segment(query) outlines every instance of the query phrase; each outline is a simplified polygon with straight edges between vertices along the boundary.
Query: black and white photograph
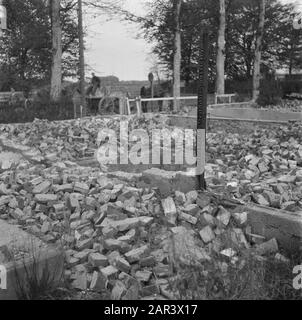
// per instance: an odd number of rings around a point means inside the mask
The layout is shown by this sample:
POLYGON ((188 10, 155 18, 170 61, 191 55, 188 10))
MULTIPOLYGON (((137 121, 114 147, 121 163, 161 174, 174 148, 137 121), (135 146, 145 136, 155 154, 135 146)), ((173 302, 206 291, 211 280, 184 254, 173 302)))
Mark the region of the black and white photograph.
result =
POLYGON ((99 316, 137 317, 182 316, 201 319, 205 301, 247 301, 302 300, 302 0, 0 0, 0 301, 95 301, 99 316))

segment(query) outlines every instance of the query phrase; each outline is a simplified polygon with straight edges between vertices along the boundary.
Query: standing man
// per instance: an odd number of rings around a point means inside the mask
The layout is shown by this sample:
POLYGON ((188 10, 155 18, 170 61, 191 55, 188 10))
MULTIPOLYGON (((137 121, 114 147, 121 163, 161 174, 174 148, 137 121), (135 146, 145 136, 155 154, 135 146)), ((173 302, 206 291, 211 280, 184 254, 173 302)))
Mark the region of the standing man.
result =
POLYGON ((91 84, 88 88, 86 92, 86 96, 88 97, 88 103, 91 113, 96 116, 98 113, 99 105, 101 101, 103 98, 103 94, 101 90, 101 81, 99 77, 96 77, 93 73, 92 81, 91 79, 91 84))
MULTIPOLYGON (((145 86, 144 86, 141 88, 140 95, 142 98, 146 98, 147 96, 147 94, 145 86)), ((143 113, 147 113, 148 112, 147 107, 147 102, 145 101, 143 102, 142 103, 142 111, 143 113)))

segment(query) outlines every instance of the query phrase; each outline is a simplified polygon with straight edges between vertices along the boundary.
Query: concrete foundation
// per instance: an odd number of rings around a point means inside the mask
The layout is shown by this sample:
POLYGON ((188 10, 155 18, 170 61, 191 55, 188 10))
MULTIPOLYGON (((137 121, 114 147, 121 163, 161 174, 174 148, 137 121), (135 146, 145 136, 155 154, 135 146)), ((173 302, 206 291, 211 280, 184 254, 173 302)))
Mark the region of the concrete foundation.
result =
POLYGON ((294 254, 301 252, 302 246, 302 212, 296 212, 294 213, 286 211, 269 208, 257 205, 247 205, 244 209, 248 214, 248 221, 249 225, 251 225, 253 233, 263 236, 267 239, 275 238, 283 249, 294 254))
MULTIPOLYGON (((250 122, 269 123, 286 123, 290 121, 302 121, 302 112, 284 112, 269 110, 260 110, 252 108, 237 108, 224 107, 220 108, 208 108, 208 120, 221 120, 244 121, 250 122)), ((170 125, 178 127, 192 129, 196 129, 197 121, 197 110, 192 110, 188 116, 169 115, 170 125)))
POLYGON ((297 121, 302 121, 302 112, 283 112, 272 110, 260 110, 252 108, 230 108, 226 107, 222 108, 209 110, 210 118, 225 118, 234 119, 262 121, 278 122, 297 121))

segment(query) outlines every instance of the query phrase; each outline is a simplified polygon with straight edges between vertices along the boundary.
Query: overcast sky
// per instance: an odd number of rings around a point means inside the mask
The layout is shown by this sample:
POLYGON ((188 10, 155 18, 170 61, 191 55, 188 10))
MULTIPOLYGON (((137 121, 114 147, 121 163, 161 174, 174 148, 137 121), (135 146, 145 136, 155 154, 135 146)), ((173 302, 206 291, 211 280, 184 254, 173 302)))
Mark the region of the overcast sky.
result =
MULTIPOLYGON (((114 75, 120 78, 120 80, 146 80, 148 74, 150 70, 150 58, 151 46, 146 43, 143 39, 135 39, 139 31, 137 25, 132 25, 116 20, 108 20, 108 17, 102 16, 93 19, 87 15, 83 19, 88 31, 86 39, 86 63, 93 69, 95 73, 101 76, 114 75)), ((127 8, 137 14, 143 14, 145 0, 124 0, 127 8)), ((302 0, 295 0, 300 7, 302 12, 302 0)), ((291 0, 281 0, 284 2, 294 2, 291 0)))
MULTIPOLYGON (((118 77, 122 80, 145 80, 148 74, 150 67, 150 62, 148 62, 149 53, 151 52, 151 48, 143 39, 136 39, 139 30, 137 25, 123 22, 116 20, 108 20, 105 16, 101 16, 95 19, 91 19, 87 15, 84 19, 88 32, 86 39, 86 63, 94 69, 96 73, 102 76, 109 75, 114 75, 118 77)), ((137 14, 144 14, 144 0, 124 0, 126 8, 137 14)))

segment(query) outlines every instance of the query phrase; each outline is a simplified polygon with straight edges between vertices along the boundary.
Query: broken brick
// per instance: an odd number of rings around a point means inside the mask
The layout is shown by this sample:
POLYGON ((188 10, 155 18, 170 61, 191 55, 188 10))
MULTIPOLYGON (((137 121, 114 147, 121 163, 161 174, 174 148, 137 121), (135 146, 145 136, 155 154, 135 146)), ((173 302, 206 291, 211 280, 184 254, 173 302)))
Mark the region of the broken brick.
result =
POLYGON ((147 245, 140 247, 132 250, 126 253, 125 256, 130 263, 138 262, 141 259, 147 254, 149 250, 149 246, 147 245))
POLYGON ((203 242, 207 244, 208 243, 214 240, 215 239, 215 235, 213 231, 210 226, 208 226, 206 227, 200 231, 200 236, 203 242))

